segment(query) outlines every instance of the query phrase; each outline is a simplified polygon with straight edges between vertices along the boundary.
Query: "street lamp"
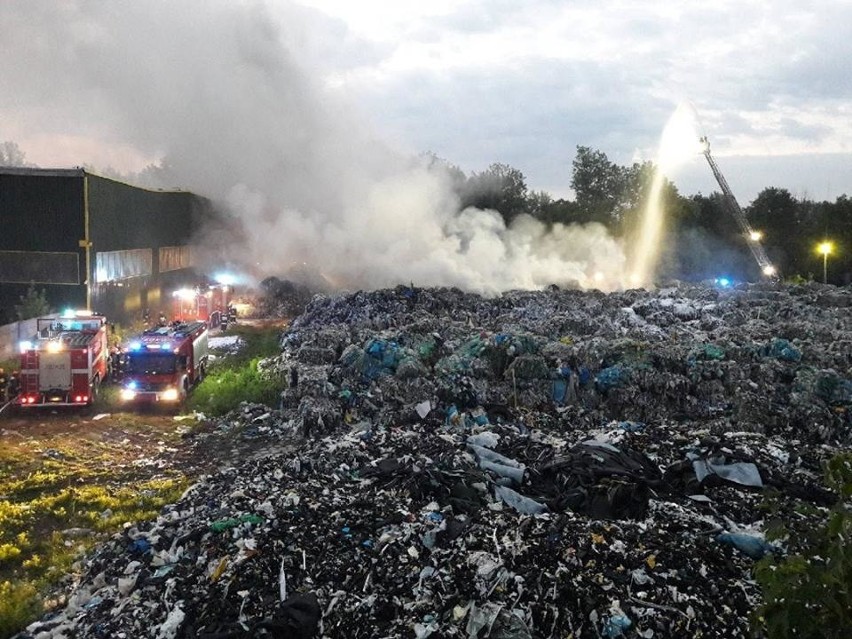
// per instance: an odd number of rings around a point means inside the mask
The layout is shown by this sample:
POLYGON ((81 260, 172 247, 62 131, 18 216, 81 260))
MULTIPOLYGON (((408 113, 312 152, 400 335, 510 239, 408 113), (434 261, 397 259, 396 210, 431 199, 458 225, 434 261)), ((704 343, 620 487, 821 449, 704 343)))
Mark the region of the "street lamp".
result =
POLYGON ((827 283, 827 261, 828 255, 833 252, 833 244, 828 241, 824 241, 818 245, 817 250, 823 257, 823 276, 824 283, 827 283))
POLYGON ((754 242, 758 242, 762 239, 763 235, 762 231, 752 230, 749 234, 749 239, 754 242))

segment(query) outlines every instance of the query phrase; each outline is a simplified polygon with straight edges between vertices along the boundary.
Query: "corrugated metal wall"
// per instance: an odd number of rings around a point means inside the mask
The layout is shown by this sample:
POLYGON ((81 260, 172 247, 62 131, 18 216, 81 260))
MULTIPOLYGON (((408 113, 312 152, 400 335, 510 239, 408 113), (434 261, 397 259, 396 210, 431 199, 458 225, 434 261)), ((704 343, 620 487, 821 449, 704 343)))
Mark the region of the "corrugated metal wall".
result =
MULTIPOLYGON (((158 310, 170 308, 170 294, 173 289, 192 282, 195 275, 186 268, 159 274, 160 248, 186 247, 211 211, 209 200, 188 192, 151 191, 92 174, 86 174, 88 204, 92 306, 115 321, 127 323, 140 318, 147 307, 155 318, 158 310), (97 282, 96 263, 100 251, 102 264, 112 264, 126 255, 135 261, 126 268, 105 269, 101 282, 97 282), (151 251, 146 267, 140 270, 140 250, 151 251)), ((56 309, 86 306, 86 293, 84 284, 86 267, 85 251, 79 244, 84 238, 84 174, 82 170, 4 170, 0 171, 0 251, 10 252, 0 255, 0 268, 7 263, 13 266, 20 262, 18 252, 61 252, 76 256, 80 282, 77 286, 36 283, 38 289, 45 289, 49 300, 56 309)), ((13 306, 28 288, 29 283, 9 283, 0 272, 0 324, 14 320, 13 306)), ((32 253, 22 258, 30 272, 57 272, 49 264, 34 268, 46 260, 32 253)), ((165 266, 173 270, 177 264, 171 263, 165 266)), ((63 274, 70 269, 65 264, 63 274)))
POLYGON ((85 303, 84 271, 85 253, 78 243, 84 237, 83 174, 81 170, 36 171, 8 169, 0 173, 0 249, 3 253, 0 262, 0 324, 14 319, 14 306, 31 285, 26 279, 35 282, 37 288, 45 290, 49 300, 57 306, 75 306, 85 303))

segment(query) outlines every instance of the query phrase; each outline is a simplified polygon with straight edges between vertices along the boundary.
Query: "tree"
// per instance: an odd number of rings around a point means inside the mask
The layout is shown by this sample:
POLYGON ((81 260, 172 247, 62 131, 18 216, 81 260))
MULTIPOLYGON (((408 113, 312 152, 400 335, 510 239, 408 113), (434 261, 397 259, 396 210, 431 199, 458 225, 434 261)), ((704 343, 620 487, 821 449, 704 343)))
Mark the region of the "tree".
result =
POLYGON ((590 219, 611 225, 620 220, 623 210, 624 197, 627 191, 626 174, 623 168, 611 162, 603 152, 579 145, 572 164, 573 170, 571 186, 575 193, 577 205, 590 219))
POLYGON ((26 294, 19 297, 20 303, 15 306, 15 314, 18 321, 22 321, 50 313, 50 306, 46 298, 46 293, 44 289, 37 291, 33 283, 27 290, 26 294))
POLYGON ((15 167, 22 167, 27 166, 24 153, 20 148, 17 143, 10 141, 7 141, 0 143, 0 166, 15 167))
POLYGON ((527 187, 525 177, 521 171, 505 164, 492 163, 487 170, 481 173, 475 173, 468 179, 462 199, 464 206, 472 206, 482 209, 491 209, 499 212, 507 225, 518 215, 527 211, 527 187))
POLYGON ((786 189, 771 187, 762 190, 751 204, 744 210, 752 227, 763 233, 763 242, 768 255, 783 274, 790 275, 803 272, 809 266, 802 261, 803 253, 807 250, 804 244, 805 239, 801 233, 799 204, 786 189))

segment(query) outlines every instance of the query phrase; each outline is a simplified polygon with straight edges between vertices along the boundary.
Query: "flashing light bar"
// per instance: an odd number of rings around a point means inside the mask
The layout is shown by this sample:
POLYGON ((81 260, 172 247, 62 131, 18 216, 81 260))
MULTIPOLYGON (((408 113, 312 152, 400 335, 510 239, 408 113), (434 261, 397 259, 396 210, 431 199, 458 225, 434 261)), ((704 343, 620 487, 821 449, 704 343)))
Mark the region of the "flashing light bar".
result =
POLYGON ((126 388, 132 390, 136 390, 138 387, 138 382, 134 381, 130 381, 126 386, 126 388))

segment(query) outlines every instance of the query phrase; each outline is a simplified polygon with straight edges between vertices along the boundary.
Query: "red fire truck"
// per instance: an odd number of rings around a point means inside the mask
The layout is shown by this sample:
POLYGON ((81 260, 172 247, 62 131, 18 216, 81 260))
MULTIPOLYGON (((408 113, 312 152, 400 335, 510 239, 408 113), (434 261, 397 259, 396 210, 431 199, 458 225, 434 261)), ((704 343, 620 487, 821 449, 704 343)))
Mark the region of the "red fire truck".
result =
POLYGON ((190 321, 195 320, 207 322, 210 327, 217 327, 228 310, 230 287, 222 285, 209 285, 211 286, 180 289, 173 293, 173 318, 182 321, 190 321))
POLYGON ((49 316, 36 319, 37 332, 32 338, 20 343, 21 390, 15 402, 24 409, 48 406, 80 406, 91 405, 97 397, 100 384, 107 376, 107 330, 105 317, 86 311, 67 311, 61 316, 49 316))
POLYGON ((138 401, 179 403, 184 400, 191 388, 203 378, 208 364, 208 328, 205 322, 195 321, 146 330, 128 341, 124 350, 125 354, 122 382, 121 399, 126 402, 138 401))

